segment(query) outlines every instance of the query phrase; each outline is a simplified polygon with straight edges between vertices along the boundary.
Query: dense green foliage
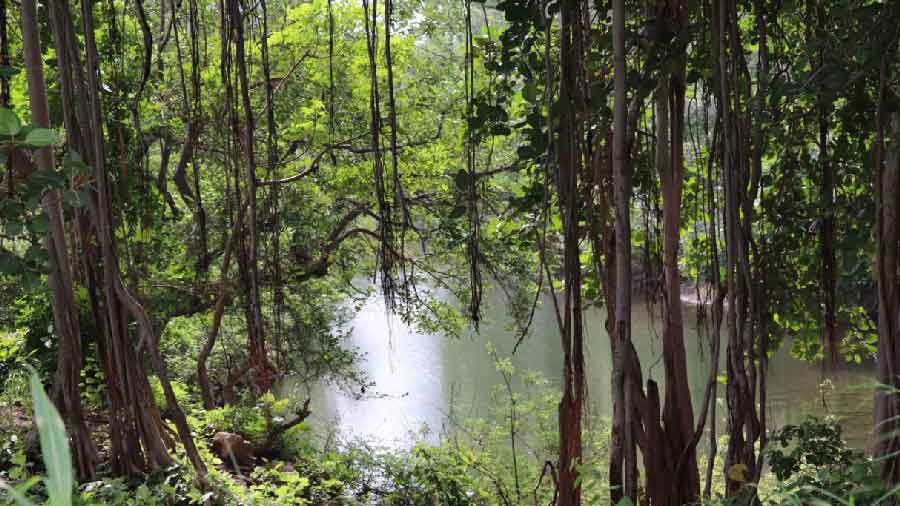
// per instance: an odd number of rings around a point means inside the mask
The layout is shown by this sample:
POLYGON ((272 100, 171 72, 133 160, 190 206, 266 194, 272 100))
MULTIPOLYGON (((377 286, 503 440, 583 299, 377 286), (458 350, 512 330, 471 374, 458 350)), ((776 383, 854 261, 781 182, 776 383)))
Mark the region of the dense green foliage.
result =
MULTIPOLYGON (((886 185, 900 169, 897 52, 900 4, 891 0, 676 1, 262 0, 47 0, 0 3, 0 276, 0 502, 50 505, 313 504, 466 505, 608 504, 622 496, 622 454, 647 480, 618 506, 659 500, 659 487, 690 474, 692 499, 709 504, 895 504, 900 470, 878 439, 875 456, 847 448, 837 422, 812 420, 774 430, 765 425, 767 360, 782 346, 805 362, 879 364, 878 381, 893 383, 892 317, 880 319, 900 288, 888 286, 897 266, 880 267, 899 241, 889 241, 897 189, 886 185), (517 339, 560 339, 531 332, 536 306, 550 300, 562 339, 562 380, 519 369, 492 345, 485 352, 497 366, 489 415, 457 420, 442 434, 412 434, 409 447, 380 447, 308 422, 322 387, 362 399, 374 385, 358 366, 364 355, 347 341, 354 316, 373 297, 415 329, 457 339, 481 328, 489 289, 500 293, 517 339), (606 330, 615 359, 609 391, 593 393, 615 405, 613 420, 598 416, 584 397, 584 345, 603 330, 583 329, 581 314, 592 306, 609 310, 606 330), (714 357, 703 399, 677 396, 687 377, 680 305, 682 284, 696 303, 703 353, 714 357), (631 350, 631 291, 660 309, 664 350, 655 363, 631 350), (224 432, 247 444, 255 455, 243 462, 217 447, 224 432), (277 395, 286 378, 310 399, 277 395), (663 404, 652 368, 665 369, 663 404), (708 494, 698 491, 706 457, 714 459, 704 480, 708 494), (632 286, 614 285, 627 266, 632 286), (686 428, 672 423, 687 407, 686 428), (49 125, 40 115, 40 100, 49 107, 49 125)), ((885 407, 876 417, 889 430, 900 418, 885 407)), ((897 390, 880 394, 900 410, 897 390)))

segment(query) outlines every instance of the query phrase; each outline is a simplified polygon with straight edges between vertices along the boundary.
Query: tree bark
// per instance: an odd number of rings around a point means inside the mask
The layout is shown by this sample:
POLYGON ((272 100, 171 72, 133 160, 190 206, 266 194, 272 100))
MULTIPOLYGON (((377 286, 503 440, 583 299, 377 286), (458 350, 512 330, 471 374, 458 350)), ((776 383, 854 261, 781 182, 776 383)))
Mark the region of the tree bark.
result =
POLYGON ((235 36, 235 56, 240 84, 241 100, 244 115, 243 134, 243 147, 245 159, 245 176, 248 206, 247 227, 248 240, 246 259, 247 278, 246 295, 248 306, 248 349, 250 369, 254 387, 259 393, 270 390, 276 378, 276 373, 268 358, 260 298, 258 262, 259 238, 257 227, 257 195, 256 160, 254 146, 255 121, 249 93, 250 88, 246 64, 243 19, 243 9, 240 0, 228 0, 230 22, 235 36))
MULTIPOLYGON (((105 313, 99 310, 95 281, 91 273, 90 286, 98 334, 98 351, 103 367, 110 407, 110 431, 112 468, 115 473, 129 475, 142 473, 146 469, 166 467, 174 463, 166 448, 171 443, 152 397, 147 374, 140 365, 139 353, 145 349, 150 353, 150 361, 161 384, 187 455, 197 472, 201 484, 205 484, 206 470, 193 443, 191 434, 168 379, 166 365, 159 352, 155 334, 146 312, 128 291, 123 284, 112 227, 111 198, 106 167, 99 79, 99 61, 94 36, 93 11, 89 0, 82 2, 82 15, 86 64, 81 63, 72 15, 67 0, 55 0, 50 3, 51 22, 56 50, 64 119, 70 149, 80 154, 93 169, 96 189, 89 202, 90 220, 86 224, 94 234, 102 262, 101 284, 105 313), (130 340, 126 310, 137 323, 139 342, 136 350, 130 340)), ((91 242, 83 237, 83 245, 91 242)), ((85 263, 90 266, 92 260, 86 259, 85 263)))
MULTIPOLYGON (((98 454, 85 420, 81 402, 80 375, 82 369, 83 357, 78 311, 75 301, 73 279, 65 234, 65 225, 60 200, 60 189, 53 188, 46 191, 42 199, 42 207, 49 220, 49 228, 45 243, 50 259, 48 278, 55 329, 59 339, 57 364, 52 393, 53 402, 64 418, 69 434, 74 466, 79 479, 86 480, 93 477, 98 459, 98 454)), ((49 110, 44 79, 42 54, 35 0, 22 0, 22 22, 23 54, 27 76, 29 100, 32 113, 32 125, 37 128, 50 128, 49 110)), ((55 161, 52 145, 35 150, 36 168, 41 171, 55 171, 55 161)))
MULTIPOLYGON (((752 276, 749 264, 749 255, 754 199, 759 175, 751 177, 748 168, 739 82, 738 61, 742 54, 738 37, 736 6, 727 0, 719 0, 712 20, 717 26, 720 89, 718 99, 723 121, 722 148, 724 180, 727 307, 727 326, 728 342, 726 354, 728 423, 729 441, 725 458, 726 490, 727 495, 736 495, 758 476, 754 445, 760 437, 760 426, 754 399, 757 372, 753 352, 753 335, 760 330, 754 328, 753 319, 760 314, 754 306, 752 276)), ((749 488, 751 497, 756 495, 749 488)))
POLYGON ((564 361, 562 386, 563 392, 559 407, 560 442, 559 471, 559 506, 581 506, 581 486, 578 477, 582 459, 582 419, 585 389, 580 255, 579 240, 580 232, 578 223, 581 206, 578 184, 584 165, 582 139, 585 131, 582 124, 586 109, 583 91, 585 45, 583 19, 583 11, 586 7, 581 0, 565 0, 561 6, 560 93, 560 127, 557 148, 558 171, 557 182, 563 230, 564 313, 560 330, 564 361))
MULTIPOLYGON (((839 343, 837 313, 837 268, 835 254, 835 216, 834 199, 835 183, 834 165, 829 159, 828 142, 830 110, 832 106, 825 92, 820 90, 817 98, 819 119, 819 163, 822 171, 820 195, 821 203, 821 215, 820 232, 822 297, 824 317, 822 333, 822 340, 825 345, 825 350, 832 366, 837 366, 839 358, 839 343)), ((822 0, 817 0, 817 34, 819 69, 825 67, 825 22, 825 8, 822 0)))
MULTIPOLYGON (((684 173, 683 143, 684 120, 686 45, 669 50, 676 55, 674 70, 661 76, 656 91, 656 164, 659 175, 663 206, 663 268, 664 272, 663 309, 663 358, 665 374, 665 402, 662 415, 662 426, 657 429, 658 421, 644 420, 645 430, 650 426, 659 431, 661 440, 658 445, 652 443, 644 450, 646 456, 651 457, 656 453, 657 480, 653 480, 648 469, 647 486, 651 504, 679 506, 696 502, 699 497, 699 481, 694 437, 694 418, 687 370, 681 300, 680 274, 678 264, 678 255, 680 243, 681 207, 684 173)), ((681 33, 687 33, 687 4, 682 0, 663 0, 657 5, 656 20, 667 32, 677 35, 670 44, 681 45, 681 33)))
POLYGON ((876 208, 876 272, 878 292, 878 350, 876 363, 878 387, 875 394, 875 457, 880 459, 881 477, 889 487, 900 483, 900 438, 896 435, 900 427, 900 396, 898 392, 900 385, 897 366, 900 359, 900 290, 897 273, 900 250, 898 246, 898 231, 900 227, 900 153, 896 145, 900 136, 900 112, 890 112, 891 143, 886 146, 884 141, 885 117, 885 98, 888 63, 887 55, 883 55, 881 64, 878 109, 876 115, 875 176, 876 208))
POLYGON ((622 495, 633 499, 637 498, 637 461, 634 410, 634 373, 631 369, 628 357, 631 348, 631 251, 630 216, 632 189, 632 177, 627 145, 626 64, 625 49, 625 0, 613 0, 614 102, 613 155, 613 170, 615 213, 615 317, 616 315, 613 378, 614 404, 621 407, 614 410, 614 427, 618 427, 618 441, 613 441, 613 447, 620 447, 617 458, 621 458, 621 462, 611 462, 611 473, 616 477, 610 481, 621 483, 622 487, 612 492, 614 500, 622 495), (624 478, 618 478, 624 470, 624 478))
MULTIPOLYGON (((216 404, 213 398, 207 367, 207 360, 215 345, 226 305, 227 285, 228 274, 232 252, 240 230, 241 218, 234 221, 230 235, 226 242, 220 273, 220 277, 216 303, 213 316, 212 326, 197 359, 197 373, 202 402, 205 409, 214 409, 216 404)), ((241 210, 239 215, 243 215, 245 210, 241 210)))

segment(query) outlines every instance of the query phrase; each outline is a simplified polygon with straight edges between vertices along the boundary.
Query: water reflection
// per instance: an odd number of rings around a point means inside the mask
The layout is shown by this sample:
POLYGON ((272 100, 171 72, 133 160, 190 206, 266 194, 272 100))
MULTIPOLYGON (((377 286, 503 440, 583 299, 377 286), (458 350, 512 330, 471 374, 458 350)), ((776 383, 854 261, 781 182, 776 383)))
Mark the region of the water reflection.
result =
MULTIPOLYGON (((495 298, 488 310, 480 334, 458 339, 420 333, 385 313, 383 301, 376 295, 369 300, 351 323, 350 343, 366 355, 360 366, 375 383, 375 396, 357 399, 333 387, 319 386, 313 392, 314 424, 335 425, 344 437, 358 436, 390 445, 408 445, 410 434, 429 427, 432 442, 446 426, 448 413, 452 408, 456 417, 487 415, 491 405, 491 388, 502 381, 485 349, 486 341, 493 342, 501 356, 509 356, 514 345, 515 336, 499 298, 495 298)), ((825 373, 820 365, 805 363, 791 357, 785 346, 771 358, 768 379, 769 427, 799 422, 807 415, 835 415, 843 422, 846 440, 854 447, 866 448, 870 440, 873 371, 871 366, 849 366, 825 373)), ((548 300, 536 312, 531 335, 519 348, 512 360, 518 371, 535 370, 556 382, 561 370, 560 344, 552 307, 548 300)), ((611 415, 610 388, 611 358, 603 310, 590 309, 585 317, 589 398, 594 410, 605 416, 611 415)), ((633 314, 633 340, 643 362, 644 376, 662 382, 661 344, 658 308, 636 303, 633 314)), ((702 401, 710 357, 697 332, 695 307, 686 305, 684 318, 689 377, 695 406, 702 401)), ((718 413, 720 430, 724 425, 724 399, 720 399, 718 413)), ((724 388, 719 388, 720 397, 724 395, 724 388)))

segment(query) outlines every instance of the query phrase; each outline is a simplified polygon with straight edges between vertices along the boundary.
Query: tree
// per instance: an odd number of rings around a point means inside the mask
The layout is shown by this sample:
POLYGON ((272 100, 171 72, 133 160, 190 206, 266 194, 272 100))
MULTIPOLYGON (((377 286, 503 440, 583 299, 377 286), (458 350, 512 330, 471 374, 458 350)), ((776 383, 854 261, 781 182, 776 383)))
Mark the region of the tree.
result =
POLYGON ((149 382, 144 369, 136 366, 139 354, 148 353, 155 372, 161 383, 182 443, 201 480, 205 479, 206 469, 197 452, 184 414, 181 410, 168 379, 167 367, 160 353, 154 329, 146 312, 123 283, 111 222, 112 214, 102 123, 97 49, 95 44, 93 12, 89 0, 83 3, 81 17, 83 22, 85 65, 81 63, 72 15, 66 0, 59 0, 50 3, 52 32, 59 63, 59 75, 64 119, 69 147, 92 168, 97 191, 89 201, 90 216, 81 229, 81 246, 86 248, 89 241, 96 241, 102 261, 102 273, 95 272, 93 252, 85 249, 83 254, 91 295, 96 328, 101 330, 97 345, 102 362, 110 406, 109 411, 113 469, 116 473, 129 475, 141 473, 145 468, 165 467, 174 462, 166 449, 170 439, 165 433, 160 415, 151 395, 149 382), (127 316, 135 319, 139 332, 137 352, 131 341, 127 327, 127 316), (101 279, 105 315, 101 312, 94 275, 101 279), (76 96, 87 97, 87 100, 76 100, 76 96))
MULTIPOLYGON (((83 351, 68 248, 65 233, 65 223, 61 206, 61 191, 57 188, 47 189, 42 198, 42 207, 49 220, 49 225, 45 245, 50 257, 48 279, 55 330, 59 337, 57 365, 52 395, 55 405, 63 416, 69 432, 74 465, 78 477, 82 479, 92 479, 99 456, 84 418, 80 388, 83 351)), ((23 52, 28 80, 29 96, 33 125, 38 128, 49 129, 51 125, 43 72, 43 62, 35 0, 27 0, 22 3, 22 18, 23 52)), ((52 172, 57 168, 52 144, 35 150, 36 169, 45 172, 52 172)))
POLYGON ((888 86, 891 66, 889 58, 894 52, 890 49, 881 57, 876 122, 876 136, 874 149, 875 167, 876 231, 876 275, 878 290, 878 336, 877 379, 880 384, 875 395, 875 455, 881 459, 881 478, 888 484, 900 483, 900 440, 897 436, 900 401, 897 391, 900 378, 896 363, 900 357, 900 325, 896 318, 900 311, 900 284, 897 277, 897 267, 900 256, 898 248, 898 221, 900 213, 900 154, 892 146, 900 137, 900 112, 887 112, 885 104, 889 91, 888 86), (886 128, 890 128, 890 143, 886 142, 885 135, 886 128))
POLYGON ((584 156, 582 144, 587 103, 584 96, 586 70, 584 63, 586 39, 584 21, 586 6, 579 0, 568 0, 561 5, 560 80, 560 99, 559 137, 557 144, 558 173, 556 177, 563 231, 563 260, 564 292, 560 331, 563 354, 563 369, 562 396, 559 407, 560 445, 559 470, 559 505, 564 506, 579 506, 581 502, 581 488, 578 482, 578 475, 582 462, 582 420, 585 398, 585 373, 583 313, 581 288, 582 280, 579 240, 581 234, 579 224, 583 197, 578 185, 584 171, 584 156))

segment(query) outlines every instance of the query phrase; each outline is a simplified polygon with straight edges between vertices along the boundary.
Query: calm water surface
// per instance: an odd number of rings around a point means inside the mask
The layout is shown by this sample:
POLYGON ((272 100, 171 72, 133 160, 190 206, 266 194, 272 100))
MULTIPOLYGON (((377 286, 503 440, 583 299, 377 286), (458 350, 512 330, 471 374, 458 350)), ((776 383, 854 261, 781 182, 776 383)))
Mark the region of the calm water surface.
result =
MULTIPOLYGON (((487 310, 480 334, 458 339, 437 335, 420 333, 385 313, 383 300, 373 295, 351 323, 352 329, 348 344, 356 347, 365 355, 360 367, 375 384, 373 397, 357 399, 335 387, 320 385, 313 390, 314 424, 336 426, 343 437, 363 437, 386 445, 407 446, 412 434, 427 426, 435 440, 437 434, 449 427, 448 417, 485 416, 490 411, 492 387, 503 381, 485 348, 487 341, 493 342, 501 356, 509 356, 515 343, 515 332, 508 329, 509 319, 500 300, 496 298, 487 310)), ((806 363, 793 358, 786 349, 780 349, 771 360, 768 378, 768 423, 771 428, 800 421, 807 415, 835 415, 843 422, 845 438, 851 446, 863 449, 870 443, 873 371, 872 365, 844 366, 835 371, 824 371, 820 365, 806 363)), ((530 335, 512 358, 517 371, 534 370, 558 383, 562 361, 557 327, 551 301, 547 298, 537 310, 530 335)), ((589 398, 594 410, 605 416, 611 415, 610 387, 611 359, 608 337, 604 328, 605 312, 597 308, 588 310, 585 317, 589 398)), ((662 375, 659 308, 653 307, 653 318, 647 305, 635 303, 633 315, 633 341, 642 360, 645 379, 651 377, 660 382, 662 375)), ((709 354, 697 333, 696 307, 684 304, 685 335, 690 381, 695 406, 702 400, 708 369, 709 354)), ((724 389, 720 387, 719 430, 724 426, 724 389)), ((290 381, 284 387, 290 396, 290 381)))

